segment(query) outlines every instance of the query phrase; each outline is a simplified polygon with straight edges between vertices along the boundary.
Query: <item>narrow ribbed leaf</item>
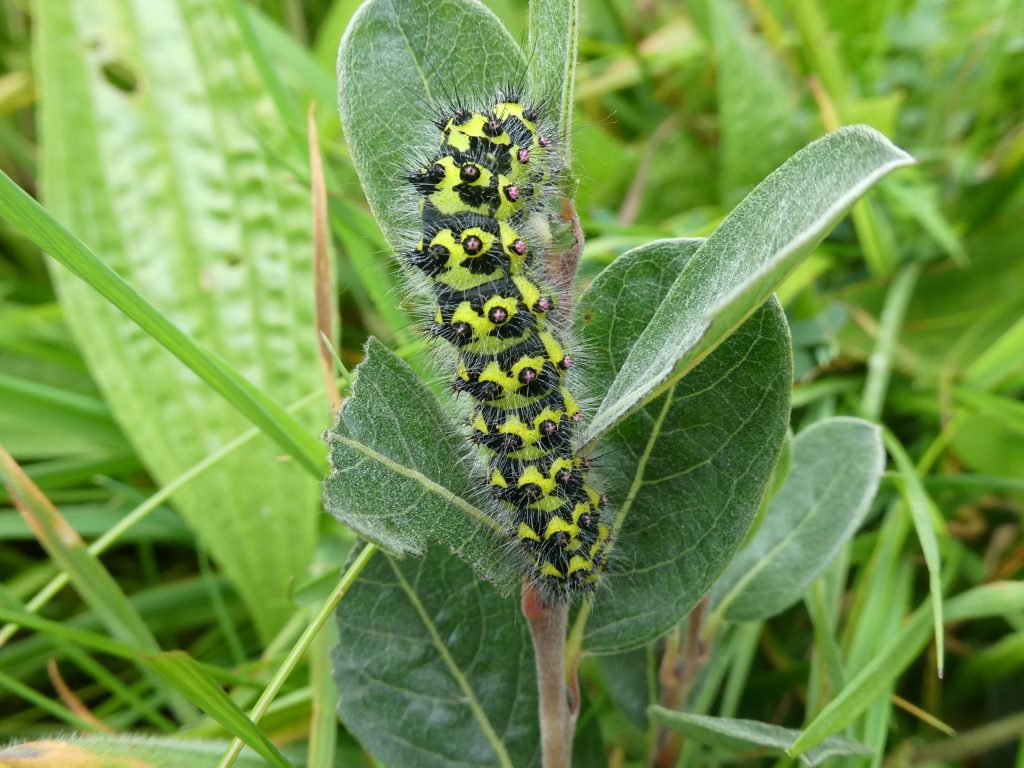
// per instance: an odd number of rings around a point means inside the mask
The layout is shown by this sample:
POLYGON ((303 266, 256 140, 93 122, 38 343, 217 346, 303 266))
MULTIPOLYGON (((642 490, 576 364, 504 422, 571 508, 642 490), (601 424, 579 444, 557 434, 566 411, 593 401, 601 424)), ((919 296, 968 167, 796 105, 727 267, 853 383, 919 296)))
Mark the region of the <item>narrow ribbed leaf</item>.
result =
MULTIPOLYGON (((276 408, 233 380, 229 365, 278 402, 290 402, 320 386, 313 307, 309 194, 296 172, 306 166, 301 148, 277 114, 226 0, 185 0, 179 3, 153 3, 142 0, 56 0, 38 5, 37 77, 41 96, 44 199, 55 215, 157 308, 135 307, 157 326, 175 326, 154 340, 65 268, 53 272, 74 335, 115 414, 150 471, 164 483, 245 429, 245 419, 157 342, 183 344, 182 331, 216 354, 206 375, 224 383, 223 392, 314 470, 320 465, 314 434, 323 415, 306 414, 304 434, 276 408)), ((280 462, 277 447, 262 439, 247 452, 227 459, 220 472, 202 477, 176 496, 175 502, 246 599, 261 630, 267 635, 289 614, 288 585, 303 574, 312 555, 315 533, 316 483, 294 462, 280 462)))

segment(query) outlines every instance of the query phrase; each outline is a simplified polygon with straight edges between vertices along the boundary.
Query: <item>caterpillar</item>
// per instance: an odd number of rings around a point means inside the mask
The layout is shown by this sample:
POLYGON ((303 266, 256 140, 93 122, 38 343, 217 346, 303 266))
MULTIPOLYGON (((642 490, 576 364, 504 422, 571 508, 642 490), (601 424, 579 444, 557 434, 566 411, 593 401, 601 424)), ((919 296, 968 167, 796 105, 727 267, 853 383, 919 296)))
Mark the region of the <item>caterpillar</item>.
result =
POLYGON ((528 575, 547 602, 567 600, 573 593, 593 591, 606 564, 611 530, 601 516, 609 501, 587 482, 591 462, 573 447, 582 413, 567 384, 566 375, 573 362, 552 319, 558 296, 546 289, 537 261, 547 248, 541 225, 550 193, 559 173, 554 141, 541 130, 540 108, 527 105, 515 90, 508 87, 478 112, 454 103, 435 116, 440 135, 439 148, 406 178, 419 196, 420 242, 404 256, 408 266, 424 275, 435 300, 429 333, 455 347, 457 365, 453 389, 472 398, 469 433, 486 466, 486 483, 499 517, 526 556, 528 575))

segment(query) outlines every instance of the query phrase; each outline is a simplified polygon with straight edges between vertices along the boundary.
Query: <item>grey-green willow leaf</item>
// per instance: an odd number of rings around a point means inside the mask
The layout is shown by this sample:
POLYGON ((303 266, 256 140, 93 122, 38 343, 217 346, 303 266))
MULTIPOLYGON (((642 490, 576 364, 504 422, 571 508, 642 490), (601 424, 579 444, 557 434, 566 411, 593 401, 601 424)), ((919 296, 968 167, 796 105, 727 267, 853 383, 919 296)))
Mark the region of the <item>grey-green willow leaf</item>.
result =
MULTIPOLYGON (((785 755, 786 751, 800 735, 801 731, 752 720, 704 716, 669 710, 659 706, 650 707, 650 716, 658 722, 679 732, 694 742, 719 748, 730 753, 749 753, 785 755)), ((816 766, 828 758, 846 755, 871 755, 871 750, 863 745, 845 738, 830 737, 799 757, 800 762, 808 766, 816 766)))
POLYGON ((713 611, 723 611, 725 618, 736 621, 753 620, 773 616, 799 600, 807 588, 827 567, 838 550, 858 529, 868 510, 884 468, 885 456, 878 427, 860 419, 830 418, 813 424, 798 435, 794 442, 792 464, 781 487, 770 502, 761 525, 753 537, 732 561, 715 586, 712 597, 713 611))
MULTIPOLYGON (((278 119, 226 0, 186 0, 174 4, 139 0, 50 0, 37 6, 38 42, 36 74, 40 92, 44 198, 53 213, 173 322, 279 402, 289 403, 321 386, 314 329, 308 191, 291 169, 305 164, 299 145, 278 119)), ((245 419, 143 331, 65 269, 54 268, 54 277, 70 326, 114 414, 154 477, 165 483, 249 427, 245 419)), ((262 633, 268 637, 290 612, 288 585, 305 574, 315 543, 317 483, 294 462, 281 462, 278 448, 261 438, 182 490, 174 500, 246 600, 262 633)), ((314 434, 323 415, 307 414, 303 421, 314 434)))
POLYGON ((539 764, 535 674, 530 639, 516 600, 509 600, 477 578, 467 566, 437 546, 424 558, 399 561, 380 555, 371 562, 337 609, 339 643, 334 655, 335 677, 340 695, 339 713, 345 726, 383 765, 431 768, 529 767, 539 764))
POLYGON ((352 528, 389 551, 399 554, 424 554, 431 543, 442 543, 472 564, 479 574, 507 591, 517 583, 519 573, 498 526, 474 500, 481 498, 480 482, 472 479, 473 464, 467 441, 428 388, 405 363, 373 337, 366 346, 366 359, 358 368, 353 390, 327 434, 332 472, 324 484, 324 507, 352 528))
POLYGON ((620 368, 589 430, 593 440, 644 404, 658 396, 708 355, 720 342, 770 296, 775 287, 833 227, 855 200, 883 175, 913 160, 881 135, 867 126, 854 126, 834 132, 802 149, 754 189, 707 239, 680 274, 620 368))
MULTIPOLYGON (((597 467, 595 481, 609 496, 619 524, 605 589, 597 592, 584 643, 586 650, 609 653, 640 646, 674 626, 710 588, 744 538, 781 449, 788 419, 791 367, 788 330, 781 309, 773 301, 752 316, 696 369, 658 398, 607 432, 595 452, 597 467)), ((598 394, 611 382, 636 340, 642 338, 657 307, 702 241, 695 240, 657 241, 624 254, 602 273, 578 301, 576 327, 583 348, 592 352, 585 378, 598 394)))
POLYGON ((349 26, 340 46, 338 61, 338 97, 341 120, 352 159, 373 212, 393 247, 400 246, 404 230, 416 226, 415 207, 403 178, 418 160, 437 145, 438 135, 431 121, 436 110, 458 98, 465 101, 486 100, 512 75, 525 72, 526 63, 517 45, 493 13, 473 0, 371 0, 361 7, 349 26))

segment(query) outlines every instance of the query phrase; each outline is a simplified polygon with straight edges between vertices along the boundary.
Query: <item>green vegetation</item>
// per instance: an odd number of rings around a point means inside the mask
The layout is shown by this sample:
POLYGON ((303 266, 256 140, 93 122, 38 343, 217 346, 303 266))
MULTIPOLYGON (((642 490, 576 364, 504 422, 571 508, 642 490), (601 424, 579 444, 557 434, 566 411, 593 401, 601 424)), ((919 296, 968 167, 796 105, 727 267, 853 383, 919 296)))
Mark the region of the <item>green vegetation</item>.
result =
POLYGON ((566 657, 581 686, 573 765, 1024 766, 1024 533, 1024 38, 1021 0, 691 0, 685 4, 599 0, 581 3, 578 29, 569 1, 496 2, 397 0, 364 8, 341 51, 343 136, 336 106, 337 45, 361 4, 352 0, 7 0, 0 10, 0 745, 41 740, 32 752, 0 746, 0 764, 203 766, 391 765, 540 765, 537 694, 531 643, 506 545, 491 533, 447 396, 392 255, 408 202, 398 173, 431 134, 419 104, 427 91, 453 81, 473 93, 522 70, 569 134, 577 211, 586 236, 575 297, 575 335, 586 354, 589 435, 619 524, 608 587, 572 612, 566 657), (331 428, 335 393, 348 400, 331 428))

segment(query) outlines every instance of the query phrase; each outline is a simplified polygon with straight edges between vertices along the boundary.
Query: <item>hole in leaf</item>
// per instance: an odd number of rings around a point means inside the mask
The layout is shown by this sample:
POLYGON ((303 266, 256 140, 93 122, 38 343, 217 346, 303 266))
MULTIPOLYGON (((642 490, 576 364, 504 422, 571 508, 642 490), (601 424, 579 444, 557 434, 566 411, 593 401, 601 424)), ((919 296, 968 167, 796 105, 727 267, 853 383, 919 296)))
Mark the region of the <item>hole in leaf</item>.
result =
POLYGON ((132 69, 126 63, 116 60, 108 60, 101 65, 101 71, 105 80, 113 87, 125 93, 135 93, 138 88, 138 78, 132 69))

